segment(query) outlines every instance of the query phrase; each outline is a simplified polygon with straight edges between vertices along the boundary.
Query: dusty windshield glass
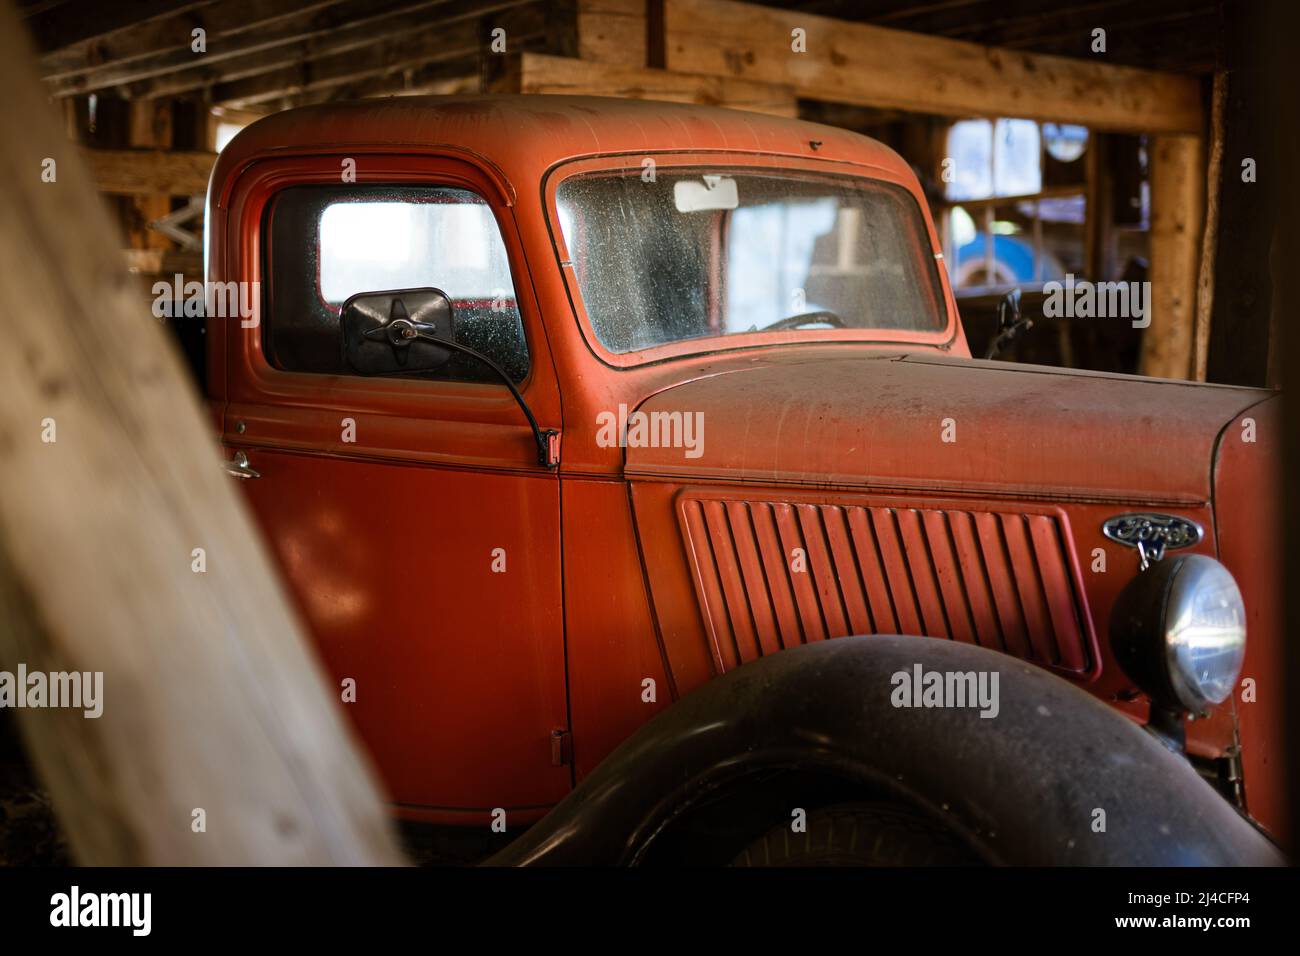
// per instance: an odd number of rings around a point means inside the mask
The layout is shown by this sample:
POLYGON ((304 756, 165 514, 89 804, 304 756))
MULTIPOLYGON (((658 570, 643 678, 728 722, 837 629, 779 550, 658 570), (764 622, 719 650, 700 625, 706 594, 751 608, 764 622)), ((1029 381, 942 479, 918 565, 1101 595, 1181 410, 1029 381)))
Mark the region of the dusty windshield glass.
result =
POLYGON ((904 189, 887 183, 858 179, 801 177, 796 174, 705 169, 659 172, 651 179, 637 170, 574 175, 556 189, 561 226, 589 319, 600 342, 612 352, 625 353, 682 340, 758 331, 820 329, 937 331, 945 326, 936 267, 915 201, 904 189))

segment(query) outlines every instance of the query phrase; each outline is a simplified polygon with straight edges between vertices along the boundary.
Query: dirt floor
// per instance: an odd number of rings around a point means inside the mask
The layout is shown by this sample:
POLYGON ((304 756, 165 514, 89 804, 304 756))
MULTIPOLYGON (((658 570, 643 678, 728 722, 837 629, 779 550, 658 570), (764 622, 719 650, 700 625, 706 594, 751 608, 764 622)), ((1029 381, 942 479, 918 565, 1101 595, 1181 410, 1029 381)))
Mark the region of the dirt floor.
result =
POLYGON ((33 778, 25 763, 11 761, 0 764, 0 866, 63 866, 72 862, 47 795, 33 778))
MULTIPOLYGON (((53 811, 48 794, 41 787, 19 754, 0 761, 0 866, 72 866, 73 861, 53 811)), ((475 864, 508 842, 501 837, 457 828, 432 828, 405 825, 398 830, 409 859, 418 866, 461 866, 475 864)))
MULTIPOLYGON (((68 866, 74 862, 53 810, 50 799, 27 762, 10 716, 0 710, 0 866, 68 866)), ((435 827, 416 824, 398 826, 398 834, 409 859, 418 866, 456 866, 473 865, 505 846, 523 830, 505 834, 493 834, 485 827, 435 827)))

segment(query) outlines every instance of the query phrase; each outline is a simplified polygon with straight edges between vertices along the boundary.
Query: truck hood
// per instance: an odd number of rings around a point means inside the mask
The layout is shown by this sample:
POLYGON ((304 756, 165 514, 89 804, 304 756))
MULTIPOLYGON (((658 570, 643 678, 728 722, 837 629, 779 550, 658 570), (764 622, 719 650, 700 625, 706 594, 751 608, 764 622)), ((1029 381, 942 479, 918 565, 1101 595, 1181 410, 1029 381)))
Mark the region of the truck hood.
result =
POLYGON ((629 477, 990 494, 1000 496, 1196 505, 1211 501, 1213 460, 1220 433, 1249 407, 1271 396, 1267 391, 912 353, 806 358, 793 351, 668 387, 643 401, 638 412, 689 413, 700 430, 693 448, 635 446, 629 439, 625 467, 629 477))

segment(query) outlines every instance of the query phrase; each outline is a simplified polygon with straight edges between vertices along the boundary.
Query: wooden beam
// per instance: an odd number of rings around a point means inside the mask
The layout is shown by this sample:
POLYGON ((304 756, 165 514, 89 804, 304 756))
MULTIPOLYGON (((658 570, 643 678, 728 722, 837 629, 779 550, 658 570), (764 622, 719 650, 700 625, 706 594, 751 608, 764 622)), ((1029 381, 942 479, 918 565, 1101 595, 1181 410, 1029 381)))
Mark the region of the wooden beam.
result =
POLYGON ((1079 59, 1014 52, 970 43, 725 0, 664 0, 664 63, 670 71, 756 80, 792 86, 800 97, 952 116, 1008 116, 1071 122, 1097 129, 1168 133, 1200 133, 1202 125, 1201 91, 1195 78, 1079 59), (806 52, 792 52, 792 32, 805 30, 806 52))
POLYGON ((1111 2, 1064 3, 1051 10, 1039 0, 998 1, 995 10, 974 15, 966 4, 932 4, 937 15, 899 18, 887 23, 881 18, 871 18, 873 22, 909 31, 948 36, 987 45, 1072 56, 1091 56, 1092 30, 1099 27, 1107 30, 1106 60, 1112 63, 1198 74, 1212 71, 1216 62, 1219 4, 1214 0, 1145 0, 1141 3, 1111 2), (1017 17, 1002 16, 1018 6, 1017 17))
POLYGON ((405 87, 407 73, 449 63, 457 64, 457 72, 479 72, 480 43, 476 39, 466 46, 454 45, 434 57, 424 56, 417 61, 404 59, 392 65, 383 53, 366 56, 348 56, 320 61, 314 69, 284 68, 273 73, 221 84, 210 90, 214 102, 243 108, 294 103, 319 103, 341 98, 345 91, 373 81, 380 81, 395 92, 405 87))
POLYGON ((16 709, 29 755, 52 800, 76 861, 85 865, 390 864, 402 860, 371 770, 281 587, 280 578, 233 481, 223 473, 210 419, 159 324, 141 306, 137 282, 124 275, 116 238, 79 149, 69 143, 36 77, 36 64, 10 3, 0 3, 0 85, 7 103, 0 117, 0 221, 22 225, 0 233, 0 324, 7 347, 0 354, 0 623, 0 661, 39 673, 82 673, 99 690, 96 707, 16 709), (46 157, 56 160, 56 181, 41 177, 46 157), (203 573, 196 573, 195 548, 203 548, 203 573))
POLYGON ((576 22, 577 28, 577 57, 585 61, 609 63, 625 66, 648 66, 647 39, 647 0, 577 0, 576 22))
POLYGON ((649 68, 590 62, 525 52, 512 60, 504 75, 493 82, 492 89, 497 92, 539 93, 612 96, 625 98, 703 104, 797 118, 798 108, 792 89, 758 82, 720 77, 690 75, 649 68))
POLYGON ((106 4, 97 0, 80 0, 80 2, 65 3, 30 18, 26 25, 39 50, 49 51, 77 44, 93 43, 97 39, 201 8, 218 0, 136 0, 106 4))
POLYGON ((393 74, 364 78, 346 85, 335 86, 278 97, 276 102, 286 108, 335 102, 341 100, 416 95, 440 95, 477 94, 483 92, 478 59, 466 58, 409 69, 393 74))
POLYGON ((40 57, 41 76, 48 81, 61 81, 92 71, 113 70, 133 64, 138 65, 178 55, 200 60, 224 49, 229 42, 276 27, 287 17, 310 17, 343 0, 206 0, 186 5, 171 15, 129 25, 96 37, 64 45, 40 57), (201 54, 192 53, 192 30, 204 28, 209 51, 201 54))
POLYGON ((1151 181, 1150 265, 1150 325, 1143 332, 1140 373, 1157 377, 1187 379, 1193 374, 1195 306, 1205 180, 1203 139, 1192 136, 1156 136, 1150 140, 1151 181))
POLYGON ((121 250, 128 272, 149 276, 162 276, 171 277, 178 273, 190 278, 203 281, 203 258, 201 252, 181 252, 158 249, 132 249, 121 250))
POLYGON ((95 149, 84 151, 95 187, 102 193, 136 195, 162 194, 176 196, 205 195, 216 153, 195 151, 124 150, 95 149))
POLYGON ((434 22, 447 24, 479 15, 485 6, 480 0, 390 0, 381 4, 371 0, 332 0, 302 6, 253 32, 245 26, 255 11, 264 10, 261 0, 238 0, 229 7, 218 7, 206 18, 209 23, 206 52, 197 55, 191 48, 187 32, 183 43, 173 43, 148 55, 139 55, 61 77, 46 77, 51 95, 64 96, 133 84, 164 76, 180 82, 158 84, 162 91, 177 92, 203 85, 236 73, 246 75, 250 63, 290 63, 300 58, 310 42, 312 52, 319 54, 359 49, 384 38, 423 28, 434 22), (258 59, 239 63, 234 60, 262 53, 258 59))
POLYGON ((133 96, 151 98, 170 96, 201 89, 210 91, 212 102, 253 105, 287 94, 343 85, 372 76, 390 74, 459 56, 485 54, 489 49, 491 29, 498 26, 506 30, 507 50, 517 50, 524 37, 545 34, 547 27, 543 11, 531 0, 494 0, 486 5, 476 4, 457 14, 438 17, 419 27, 408 26, 384 37, 340 31, 334 36, 299 45, 277 46, 214 64, 210 69, 181 71, 129 86, 133 96))

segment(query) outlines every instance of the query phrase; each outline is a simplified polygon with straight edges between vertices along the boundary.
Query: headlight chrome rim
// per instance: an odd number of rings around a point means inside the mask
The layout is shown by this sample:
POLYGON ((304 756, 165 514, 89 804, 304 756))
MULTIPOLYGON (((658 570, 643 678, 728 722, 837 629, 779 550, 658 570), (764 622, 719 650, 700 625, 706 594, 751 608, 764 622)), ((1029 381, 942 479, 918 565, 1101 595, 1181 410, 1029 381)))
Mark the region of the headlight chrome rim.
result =
POLYGON ((1216 560, 1202 555, 1188 555, 1183 558, 1171 581, 1165 611, 1164 628, 1165 656, 1171 686, 1180 702, 1190 711, 1200 714, 1223 702, 1231 695, 1244 660, 1246 637, 1245 609, 1238 585, 1226 567, 1216 560), (1233 618, 1214 627, 1196 618, 1196 603, 1207 599, 1213 591, 1221 595, 1220 611, 1233 618), (1213 672, 1205 667, 1206 658, 1212 658, 1213 672))
POLYGON ((1129 582, 1119 596, 1111 613, 1110 640, 1115 657, 1127 676, 1151 698, 1153 709, 1187 711, 1201 717, 1232 694, 1244 660, 1246 633, 1245 609, 1239 589, 1229 570, 1214 558, 1196 553, 1160 560, 1129 582))

